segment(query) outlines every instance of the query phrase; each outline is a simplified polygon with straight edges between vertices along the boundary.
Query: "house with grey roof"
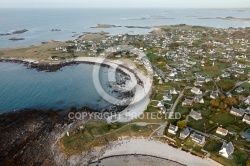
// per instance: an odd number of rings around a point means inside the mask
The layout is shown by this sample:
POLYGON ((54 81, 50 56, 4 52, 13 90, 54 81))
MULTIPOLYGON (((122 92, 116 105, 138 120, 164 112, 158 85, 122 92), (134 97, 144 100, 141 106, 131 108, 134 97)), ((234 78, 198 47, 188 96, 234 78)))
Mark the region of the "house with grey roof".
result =
POLYGON ((234 107, 232 107, 230 111, 230 114, 237 116, 243 116, 245 112, 246 111, 242 109, 238 109, 234 107))
POLYGON ((232 143, 232 142, 227 143, 229 144, 226 143, 224 141, 220 151, 219 152, 220 155, 226 158, 231 158, 231 154, 232 155, 234 151, 234 147, 232 143))
POLYGON ((183 129, 180 133, 180 137, 179 138, 183 140, 189 136, 190 134, 190 132, 189 127, 188 129, 187 127, 183 129))
POLYGON ((238 93, 241 93, 245 90, 241 87, 239 87, 234 90, 238 93))
POLYGON ((213 91, 210 95, 210 98, 215 99, 217 99, 219 96, 218 92, 213 91))
POLYGON ((194 102, 197 103, 203 104, 204 102, 203 96, 201 95, 197 95, 196 97, 195 95, 194 102))
POLYGON ((250 116, 246 115, 245 115, 242 120, 244 122, 250 125, 250 116))
POLYGON ((201 95, 202 93, 202 92, 199 88, 193 87, 191 90, 191 92, 197 95, 201 95))
POLYGON ((166 101, 171 101, 173 97, 172 96, 169 92, 167 95, 166 93, 163 97, 163 100, 166 101))
POLYGON ((168 132, 174 135, 175 135, 178 130, 178 126, 177 126, 170 124, 169 129, 168 127, 168 132))
POLYGON ((245 104, 250 105, 250 96, 248 96, 244 101, 245 104))
POLYGON ((194 111, 193 108, 189 114, 189 116, 196 120, 201 120, 202 119, 201 112, 199 111, 194 111))
POLYGON ((193 100, 189 99, 186 98, 182 103, 182 106, 192 106, 193 104, 193 100))
POLYGON ((196 133, 194 133, 191 135, 192 141, 193 141, 201 145, 204 145, 205 143, 205 137, 196 133))

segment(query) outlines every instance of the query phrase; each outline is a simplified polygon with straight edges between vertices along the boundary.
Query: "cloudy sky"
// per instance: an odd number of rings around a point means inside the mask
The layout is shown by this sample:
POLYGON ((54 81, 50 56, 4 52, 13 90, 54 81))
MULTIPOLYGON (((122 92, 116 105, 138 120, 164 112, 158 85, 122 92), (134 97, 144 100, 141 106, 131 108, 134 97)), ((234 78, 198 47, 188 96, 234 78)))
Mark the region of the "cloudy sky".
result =
POLYGON ((143 7, 152 8, 159 8, 157 7, 164 8, 239 8, 243 7, 246 8, 250 8, 250 0, 1 0, 1 8, 15 8, 44 7, 48 7, 67 8, 71 7, 92 8, 97 8, 102 7, 109 8, 107 7, 113 8, 124 7, 145 8, 143 7))

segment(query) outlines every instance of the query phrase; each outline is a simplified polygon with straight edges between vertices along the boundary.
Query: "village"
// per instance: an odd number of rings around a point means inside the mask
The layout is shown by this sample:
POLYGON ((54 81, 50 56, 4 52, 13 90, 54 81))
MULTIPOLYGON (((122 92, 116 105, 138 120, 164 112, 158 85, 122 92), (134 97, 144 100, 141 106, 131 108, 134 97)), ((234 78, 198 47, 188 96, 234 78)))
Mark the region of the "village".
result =
MULTIPOLYGON (((167 139, 177 147, 202 157, 209 157, 220 163, 227 165, 232 161, 238 164, 246 164, 250 150, 250 78, 250 42, 249 40, 250 28, 233 28, 223 29, 194 26, 193 27, 180 25, 161 27, 160 33, 148 35, 130 35, 106 36, 99 40, 94 41, 77 39, 68 42, 69 46, 52 48, 52 52, 72 54, 72 58, 82 55, 89 56, 104 56, 108 54, 111 59, 127 58, 132 60, 137 64, 138 68, 145 72, 148 67, 145 60, 139 56, 141 50, 145 52, 153 67, 154 71, 154 85, 150 104, 145 112, 156 112, 163 115, 170 112, 179 112, 181 115, 181 119, 162 119, 161 123, 164 123, 154 133, 156 138, 163 138, 167 139), (127 47, 127 49, 121 49, 121 47, 127 47)), ((52 56, 50 60, 62 60, 58 53, 52 56)))

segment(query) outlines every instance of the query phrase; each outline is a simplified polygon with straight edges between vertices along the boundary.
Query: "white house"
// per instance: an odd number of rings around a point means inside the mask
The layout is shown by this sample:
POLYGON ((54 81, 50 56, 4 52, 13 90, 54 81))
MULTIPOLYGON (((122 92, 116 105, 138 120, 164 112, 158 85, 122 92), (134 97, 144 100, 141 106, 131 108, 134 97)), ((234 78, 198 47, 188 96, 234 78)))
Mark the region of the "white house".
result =
POLYGON ((195 95, 194 102, 197 103, 203 104, 204 102, 203 96, 201 95, 197 95, 196 97, 195 95))
POLYGON ((192 106, 193 104, 193 100, 189 99, 186 98, 182 103, 182 106, 192 106))
POLYGON ((232 143, 233 142, 229 142, 228 144, 224 142, 222 146, 220 151, 219 152, 220 155, 226 158, 231 158, 229 157, 233 154, 234 150, 234 147, 232 143))
POLYGON ((242 121, 245 122, 250 125, 250 116, 246 115, 244 116, 242 121))
POLYGON ((191 137, 192 137, 192 141, 193 141, 201 145, 204 145, 205 143, 205 137, 196 133, 193 133, 191 137))
POLYGON ((172 90, 170 90, 170 94, 171 94, 175 95, 179 93, 174 89, 172 90))
POLYGON ((250 105, 250 96, 248 96, 244 101, 244 103, 250 105))
POLYGON ((190 135, 190 131, 189 128, 186 127, 186 128, 181 131, 180 134, 180 139, 184 140, 186 138, 190 135))
POLYGON ((196 120, 201 120, 202 119, 201 112, 199 111, 194 111, 193 108, 189 114, 189 116, 196 120))
POLYGON ((163 101, 171 101, 172 99, 172 95, 170 94, 165 94, 163 97, 163 101))
POLYGON ((202 92, 199 88, 193 87, 191 90, 191 92, 197 95, 201 95, 202 93, 202 92))
POLYGON ((168 127, 168 132, 175 135, 178 130, 178 126, 177 126, 170 124, 169 129, 168 127))
POLYGON ((225 128, 218 127, 216 131, 216 133, 222 135, 222 136, 226 136, 228 134, 228 130, 224 129, 225 128))
POLYGON ((210 96, 211 99, 217 99, 219 96, 218 92, 215 92, 215 91, 211 93, 210 96))
POLYGON ((164 104, 163 100, 162 100, 158 102, 157 107, 161 107, 165 105, 164 104))
POLYGON ((235 108, 236 107, 232 107, 230 111, 230 114, 232 114, 236 116, 243 116, 245 112, 244 110, 235 108))

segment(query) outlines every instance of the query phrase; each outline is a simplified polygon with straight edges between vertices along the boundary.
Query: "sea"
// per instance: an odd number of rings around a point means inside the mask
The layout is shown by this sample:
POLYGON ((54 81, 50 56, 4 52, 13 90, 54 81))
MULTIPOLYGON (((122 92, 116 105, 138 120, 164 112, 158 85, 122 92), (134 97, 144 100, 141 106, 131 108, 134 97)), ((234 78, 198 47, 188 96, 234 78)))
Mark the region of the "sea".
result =
POLYGON ((8 36, 0 36, 0 48, 5 48, 30 45, 34 45, 51 40, 63 41, 75 39, 78 36, 88 32, 98 32, 102 31, 107 32, 111 35, 124 34, 126 33, 131 34, 146 34, 153 30, 149 29, 135 28, 132 29, 123 26, 146 26, 169 25, 183 24, 216 27, 220 28, 237 27, 246 27, 250 26, 250 23, 235 21, 208 19, 199 19, 202 18, 231 17, 242 18, 249 18, 250 14, 250 9, 176 9, 172 8, 166 9, 162 8, 156 9, 158 8, 151 9, 147 8, 141 9, 134 8, 130 9, 120 8, 119 9, 113 8, 110 9, 104 8, 63 9, 33 9, 0 9, 0 34, 12 32, 16 30, 25 29, 29 30, 25 33, 8 36), (123 27, 102 29, 100 28, 92 28, 90 27, 95 26, 98 24, 111 24, 123 27), (12 37, 21 38, 25 38, 25 40, 13 41, 7 40, 12 37), (61 29, 61 31, 50 31, 53 29, 61 29))
MULTIPOLYGON (((79 108, 86 107, 97 110, 109 109, 112 105, 101 96, 100 92, 98 93, 93 82, 93 69, 94 65, 90 64, 82 64, 67 66, 55 72, 38 71, 36 70, 27 68, 27 66, 20 64, 4 62, 0 62, 0 113, 12 111, 16 111, 27 108, 31 109, 35 109, 50 110, 48 109, 58 110, 62 109, 67 110, 73 107, 79 108)), ((114 72, 109 67, 100 67, 99 75, 94 75, 99 77, 101 86, 105 92, 117 98, 118 98, 122 95, 118 92, 114 92, 110 86, 108 76, 109 72, 114 72)), ((120 79, 122 73, 117 73, 115 78, 120 79)))
MULTIPOLYGON (((169 25, 183 24, 215 27, 219 28, 238 27, 249 27, 250 23, 238 21, 233 21, 213 19, 199 19, 203 18, 229 17, 244 18, 250 17, 250 9, 166 9, 111 9, 86 9, 0 9, 0 34, 7 33, 22 29, 27 29, 28 31, 24 33, 7 36, 0 36, 0 49, 17 47, 31 45, 36 45, 51 40, 61 41, 72 40, 85 33, 90 32, 98 32, 102 31, 107 32, 111 35, 123 34, 127 33, 132 35, 143 34, 147 34, 153 29, 133 28, 127 28, 124 26, 146 26, 169 25), (90 28, 99 24, 111 24, 123 27, 107 28, 90 28), (8 40, 12 37, 21 38, 25 38, 25 40, 13 41, 8 40), (61 31, 50 31, 53 29, 61 29, 61 31)), ((0 113, 19 110, 24 108, 39 109, 68 109, 72 107, 79 108, 85 106, 100 110, 111 105, 97 93, 93 84, 92 74, 93 66, 86 64, 67 66, 56 72, 48 72, 32 70, 21 64, 0 62, 0 113)), ((107 76, 105 73, 109 72, 107 68, 103 68, 101 76, 103 87, 105 87, 105 91, 113 91, 109 89, 107 76)))

